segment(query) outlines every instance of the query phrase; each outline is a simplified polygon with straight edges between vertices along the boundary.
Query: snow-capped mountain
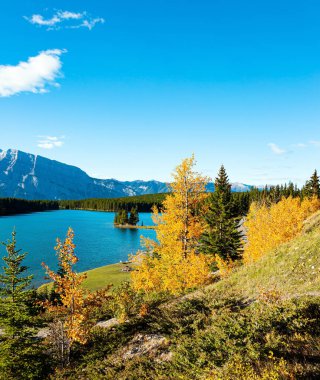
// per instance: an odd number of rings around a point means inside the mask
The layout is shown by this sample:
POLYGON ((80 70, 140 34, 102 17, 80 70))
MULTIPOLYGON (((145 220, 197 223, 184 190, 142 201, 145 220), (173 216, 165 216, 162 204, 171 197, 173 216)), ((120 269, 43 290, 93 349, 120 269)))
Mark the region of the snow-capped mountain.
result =
MULTIPOLYGON (((48 159, 44 157, 26 153, 18 150, 10 149, 6 151, 0 150, 0 197, 12 197, 28 199, 73 199, 96 198, 106 198, 150 194, 167 192, 168 188, 167 184, 155 180, 147 181, 120 181, 113 179, 98 179, 92 178, 79 168, 56 161, 48 159)), ((250 189, 249 185, 235 183, 232 187, 232 191, 246 191, 250 189)), ((213 190, 213 185, 209 184, 208 191, 213 190)))

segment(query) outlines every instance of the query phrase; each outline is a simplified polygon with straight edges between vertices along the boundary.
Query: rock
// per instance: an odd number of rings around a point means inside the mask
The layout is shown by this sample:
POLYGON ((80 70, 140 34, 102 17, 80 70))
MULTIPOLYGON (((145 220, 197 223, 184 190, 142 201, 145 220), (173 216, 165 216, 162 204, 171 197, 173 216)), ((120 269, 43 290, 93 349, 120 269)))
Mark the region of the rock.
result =
POLYGON ((126 360, 130 359, 136 356, 144 355, 148 354, 157 357, 157 360, 163 361, 170 360, 172 354, 166 349, 169 343, 167 339, 163 336, 159 334, 144 334, 138 333, 132 340, 124 349, 122 356, 123 359, 126 360))
POLYGON ((165 351, 163 351, 158 357, 158 358, 154 359, 158 362, 164 362, 171 361, 173 356, 173 353, 171 351, 167 350, 165 351))
POLYGON ((50 329, 47 327, 43 328, 42 328, 37 332, 36 337, 40 339, 44 339, 47 338, 50 334, 50 329))
POLYGON ((120 270, 123 272, 129 272, 133 270, 131 267, 126 265, 127 266, 125 266, 120 270))
POLYGON ((96 324, 95 327, 99 327, 102 328, 107 329, 120 324, 120 322, 116 319, 118 318, 113 318, 105 321, 101 321, 96 324))

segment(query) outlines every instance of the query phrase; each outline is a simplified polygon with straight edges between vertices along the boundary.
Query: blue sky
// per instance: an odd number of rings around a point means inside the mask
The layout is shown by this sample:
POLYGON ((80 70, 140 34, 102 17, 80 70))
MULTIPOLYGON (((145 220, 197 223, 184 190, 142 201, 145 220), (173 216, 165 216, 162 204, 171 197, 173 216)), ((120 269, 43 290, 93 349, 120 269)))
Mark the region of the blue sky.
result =
POLYGON ((231 180, 252 184, 281 183, 291 180, 301 185, 316 167, 320 170, 320 2, 315 0, 301 1, 202 0, 190 1, 69 0, 65 1, 13 0, 2 2, 0 14, 0 108, 1 149, 16 148, 78 166, 93 176, 101 178, 169 180, 172 169, 185 157, 195 154, 200 172, 213 177, 223 162, 231 180))

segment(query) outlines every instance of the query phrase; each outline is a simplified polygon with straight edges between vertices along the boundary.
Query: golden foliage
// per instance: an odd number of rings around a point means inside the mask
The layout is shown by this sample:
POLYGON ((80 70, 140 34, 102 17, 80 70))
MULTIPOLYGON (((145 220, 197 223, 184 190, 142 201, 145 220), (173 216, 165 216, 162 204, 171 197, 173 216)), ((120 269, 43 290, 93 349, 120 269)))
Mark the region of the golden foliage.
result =
POLYGON ((203 219, 201 217, 201 212, 204 205, 204 201, 207 196, 205 189, 208 179, 193 170, 195 163, 193 156, 182 161, 173 174, 174 181, 171 185, 172 193, 166 197, 160 214, 157 209, 153 209, 153 220, 156 225, 157 242, 149 239, 145 239, 146 252, 140 252, 133 257, 133 261, 138 269, 131 274, 133 287, 137 290, 142 289, 147 292, 156 291, 167 291, 174 294, 180 293, 189 288, 197 286, 206 282, 209 276, 209 265, 207 257, 197 253, 196 249, 201 235, 204 229, 203 219))
POLYGON ((276 360, 270 351, 269 360, 262 368, 258 366, 246 361, 239 355, 235 355, 232 359, 222 370, 217 369, 212 371, 210 375, 206 377, 209 380, 231 380, 235 379, 244 380, 279 380, 283 379, 292 380, 296 378, 294 374, 294 369, 289 368, 289 364, 282 358, 278 360, 276 360))
POLYGON ((298 234, 302 230, 304 220, 320 208, 320 201, 316 197, 302 200, 298 198, 287 197, 289 198, 282 198, 280 202, 273 204, 269 207, 255 203, 251 205, 248 215, 244 224, 247 234, 248 243, 244 252, 244 262, 248 263, 256 261, 266 253, 275 248, 281 244, 290 240, 298 234))
POLYGON ((57 253, 60 267, 60 271, 57 273, 49 269, 47 265, 43 264, 49 277, 54 281, 55 291, 59 296, 61 302, 57 303, 50 303, 48 300, 45 304, 46 309, 63 320, 63 326, 70 345, 70 347, 75 340, 81 343, 86 343, 87 330, 85 327, 85 320, 84 305, 85 307, 84 291, 81 285, 86 277, 86 274, 80 275, 73 270, 73 266, 77 263, 78 259, 74 252, 75 246, 73 242, 74 234, 71 228, 69 228, 65 241, 63 242, 58 239, 55 249, 57 253))
POLYGON ((231 273, 236 264, 235 263, 233 260, 229 259, 223 260, 219 255, 215 255, 215 260, 217 267, 219 271, 219 275, 222 277, 228 277, 231 273))

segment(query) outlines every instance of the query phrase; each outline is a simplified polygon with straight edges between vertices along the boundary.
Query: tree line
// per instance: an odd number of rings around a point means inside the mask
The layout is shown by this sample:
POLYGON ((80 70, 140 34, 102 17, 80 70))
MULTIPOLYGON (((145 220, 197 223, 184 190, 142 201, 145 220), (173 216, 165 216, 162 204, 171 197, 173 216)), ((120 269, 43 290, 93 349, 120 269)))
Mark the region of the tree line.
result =
POLYGON ((48 200, 28 200, 12 198, 0 198, 0 216, 17 214, 49 210, 59 210, 59 203, 56 201, 48 200))
MULTIPOLYGON (((251 202, 275 203, 280 201, 282 197, 299 197, 302 199, 313 194, 319 194, 319 190, 315 184, 318 177, 316 170, 312 176, 301 189, 296 185, 290 182, 287 184, 273 186, 269 185, 262 188, 252 187, 249 191, 243 192, 230 192, 233 202, 233 212, 239 216, 247 215, 251 202)), ((158 194, 152 194, 136 196, 132 196, 119 198, 93 198, 81 200, 63 200, 58 202, 61 209, 70 209, 91 210, 116 212, 123 210, 129 212, 133 208, 137 208, 137 212, 151 212, 155 205, 160 210, 164 200, 169 193, 162 193, 158 194)))
POLYGON ((67 200, 59 201, 60 208, 65 209, 78 209, 102 211, 116 212, 123 209, 124 210, 129 211, 133 208, 137 208, 138 212, 150 212, 154 205, 160 207, 162 203, 166 196, 163 192, 159 194, 152 194, 137 196, 133 196, 117 198, 93 198, 81 200, 67 200))

